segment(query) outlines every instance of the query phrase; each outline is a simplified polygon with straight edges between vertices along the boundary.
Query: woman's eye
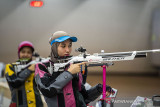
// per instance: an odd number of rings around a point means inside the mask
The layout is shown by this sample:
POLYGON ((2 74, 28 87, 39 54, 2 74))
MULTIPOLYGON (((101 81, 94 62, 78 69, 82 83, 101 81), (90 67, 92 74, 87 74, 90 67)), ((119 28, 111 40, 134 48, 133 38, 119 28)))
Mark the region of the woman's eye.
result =
POLYGON ((28 52, 28 54, 31 54, 31 52, 28 52))
POLYGON ((22 51, 22 53, 25 53, 25 51, 22 51))
POLYGON ((60 47, 65 48, 65 46, 63 45, 60 47))
POLYGON ((69 47, 72 47, 72 45, 69 45, 69 47))

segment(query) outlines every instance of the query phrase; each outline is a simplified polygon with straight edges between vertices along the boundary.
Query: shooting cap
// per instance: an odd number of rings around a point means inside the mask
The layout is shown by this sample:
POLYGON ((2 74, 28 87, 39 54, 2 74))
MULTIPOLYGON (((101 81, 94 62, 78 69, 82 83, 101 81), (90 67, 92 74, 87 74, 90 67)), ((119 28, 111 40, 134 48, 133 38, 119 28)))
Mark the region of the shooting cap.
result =
POLYGON ((22 48, 25 47, 29 47, 33 50, 31 51, 34 52, 34 47, 32 43, 28 41, 23 41, 19 44, 18 49, 18 57, 19 55, 19 54, 22 48))
POLYGON ((76 42, 77 40, 77 38, 75 37, 70 36, 70 35, 63 31, 56 31, 56 32, 52 34, 52 36, 49 40, 50 45, 51 43, 51 47, 53 43, 58 42, 62 42, 68 39, 69 39, 73 42, 76 42))

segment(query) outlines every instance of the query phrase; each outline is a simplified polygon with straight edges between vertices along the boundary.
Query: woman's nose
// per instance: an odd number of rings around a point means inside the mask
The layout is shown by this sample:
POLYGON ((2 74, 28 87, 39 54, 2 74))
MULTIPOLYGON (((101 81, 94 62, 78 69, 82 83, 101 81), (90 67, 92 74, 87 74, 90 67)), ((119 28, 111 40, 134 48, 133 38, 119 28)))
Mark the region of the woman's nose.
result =
POLYGON ((69 48, 67 46, 65 50, 67 51, 65 52, 69 52, 69 48))
POLYGON ((28 55, 28 53, 25 53, 24 56, 27 57, 28 55))

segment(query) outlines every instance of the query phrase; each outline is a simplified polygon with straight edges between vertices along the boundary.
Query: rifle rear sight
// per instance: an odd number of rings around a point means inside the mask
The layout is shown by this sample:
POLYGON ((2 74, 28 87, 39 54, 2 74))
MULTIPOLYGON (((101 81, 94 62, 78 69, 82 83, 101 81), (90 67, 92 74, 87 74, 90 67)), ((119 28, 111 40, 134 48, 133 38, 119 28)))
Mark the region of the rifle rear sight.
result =
POLYGON ((81 46, 81 47, 78 48, 74 51, 84 53, 86 52, 86 49, 81 46))
POLYGON ((79 52, 83 53, 83 57, 86 58, 86 56, 87 56, 85 52, 86 52, 86 49, 81 46, 78 48, 74 50, 77 52, 79 52))

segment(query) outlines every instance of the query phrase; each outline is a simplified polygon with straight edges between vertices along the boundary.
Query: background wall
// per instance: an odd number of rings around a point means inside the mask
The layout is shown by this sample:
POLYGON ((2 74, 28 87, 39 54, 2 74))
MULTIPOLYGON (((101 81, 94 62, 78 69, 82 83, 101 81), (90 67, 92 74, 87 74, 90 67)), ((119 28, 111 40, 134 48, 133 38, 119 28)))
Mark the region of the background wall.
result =
MULTIPOLYGON (((20 42, 26 40, 33 42, 37 51, 41 56, 46 57, 50 54, 50 47, 48 41, 52 33, 58 30, 63 30, 69 33, 78 37, 79 40, 76 44, 75 42, 73 47, 74 49, 82 45, 87 49, 88 53, 100 52, 102 48, 106 53, 112 52, 125 51, 142 50, 151 49, 151 23, 152 13, 154 9, 160 7, 160 0, 43 0, 44 6, 40 8, 29 7, 30 0, 0 0, 0 62, 9 63, 15 61, 17 58, 17 47, 20 42)), ((129 72, 137 73, 156 72, 156 69, 152 65, 150 56, 145 59, 136 59, 133 61, 116 62, 114 66, 109 67, 109 72, 122 72, 131 73, 129 72)), ((92 68, 91 71, 101 70, 99 68, 92 68)), ((78 55, 78 53, 73 52, 73 55, 78 55)))

